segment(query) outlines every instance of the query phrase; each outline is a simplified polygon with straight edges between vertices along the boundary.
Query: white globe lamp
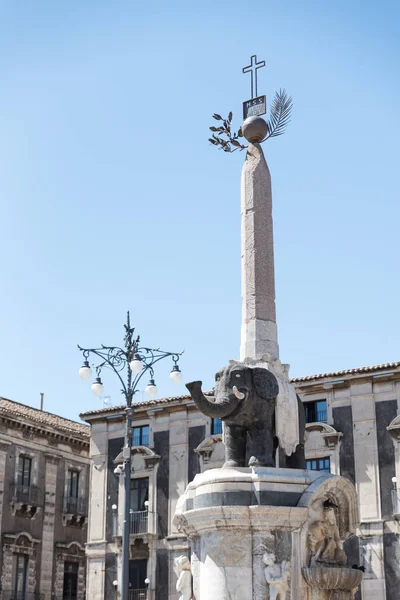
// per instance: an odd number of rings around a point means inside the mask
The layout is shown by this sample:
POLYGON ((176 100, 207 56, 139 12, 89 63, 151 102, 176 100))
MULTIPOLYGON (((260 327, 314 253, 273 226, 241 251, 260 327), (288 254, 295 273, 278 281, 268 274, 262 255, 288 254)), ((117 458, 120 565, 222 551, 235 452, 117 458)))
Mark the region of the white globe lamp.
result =
POLYGON ((100 377, 97 377, 91 387, 93 393, 98 397, 99 397, 103 394, 104 388, 104 387, 101 381, 100 377))
POLYGON ((149 384, 146 386, 145 391, 147 395, 151 398, 153 398, 157 395, 158 391, 157 387, 155 383, 154 379, 150 379, 149 384))
POLYGON ((80 368, 78 372, 80 377, 85 381, 91 378, 92 372, 88 361, 86 360, 85 360, 80 368))
POLYGON ((140 372, 143 368, 143 362, 141 359, 140 355, 136 353, 133 357, 134 358, 130 361, 129 365, 132 371, 136 374, 140 373, 140 372))
POLYGON ((175 364, 173 367, 171 372, 170 373, 170 378, 174 384, 178 384, 181 382, 182 378, 182 374, 180 370, 178 365, 175 364))

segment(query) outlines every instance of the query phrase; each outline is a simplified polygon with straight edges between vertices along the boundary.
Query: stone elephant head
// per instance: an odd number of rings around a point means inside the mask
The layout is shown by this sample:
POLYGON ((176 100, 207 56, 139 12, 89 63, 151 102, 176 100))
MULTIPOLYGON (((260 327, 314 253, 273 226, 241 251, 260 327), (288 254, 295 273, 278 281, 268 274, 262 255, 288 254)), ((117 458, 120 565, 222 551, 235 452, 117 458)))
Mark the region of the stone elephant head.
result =
POLYGON ((215 402, 211 401, 204 396, 201 389, 202 381, 197 381, 185 384, 200 411, 210 417, 223 419, 227 421, 233 420, 239 424, 246 425, 258 419, 262 415, 257 413, 257 409, 262 401, 274 399, 278 395, 279 389, 276 376, 265 368, 257 367, 253 368, 243 363, 233 361, 228 365, 215 374, 215 402))

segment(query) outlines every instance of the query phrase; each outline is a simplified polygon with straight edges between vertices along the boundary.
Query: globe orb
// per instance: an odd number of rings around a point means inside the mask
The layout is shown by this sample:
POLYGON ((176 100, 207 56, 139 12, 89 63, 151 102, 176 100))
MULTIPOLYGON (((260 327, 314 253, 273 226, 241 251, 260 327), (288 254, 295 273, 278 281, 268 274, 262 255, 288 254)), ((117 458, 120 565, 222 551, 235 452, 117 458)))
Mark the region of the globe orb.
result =
POLYGON ((244 136, 248 142, 253 143, 260 143, 264 139, 267 134, 268 128, 266 121, 262 117, 258 116, 253 116, 247 118, 243 123, 241 128, 244 136))

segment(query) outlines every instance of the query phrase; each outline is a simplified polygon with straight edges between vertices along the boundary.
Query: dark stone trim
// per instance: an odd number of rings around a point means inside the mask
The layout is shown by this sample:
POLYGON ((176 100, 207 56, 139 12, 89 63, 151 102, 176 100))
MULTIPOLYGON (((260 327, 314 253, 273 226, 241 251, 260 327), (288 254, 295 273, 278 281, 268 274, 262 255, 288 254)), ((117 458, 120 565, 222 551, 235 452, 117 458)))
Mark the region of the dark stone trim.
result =
POLYGON ((111 542, 113 533, 113 522, 112 505, 114 504, 118 505, 118 494, 119 478, 114 474, 115 464, 115 459, 121 451, 124 444, 124 437, 121 437, 108 440, 107 471, 108 469, 107 484, 107 495, 106 518, 106 539, 111 542))
POLYGON ((393 518, 393 510, 391 494, 392 484, 392 479, 395 475, 395 450, 392 435, 387 431, 387 427, 397 415, 397 400, 381 401, 375 403, 377 436, 379 473, 380 477, 380 492, 382 519, 387 520, 393 518))
POLYGON ((386 585, 386 600, 398 600, 400 587, 400 572, 399 568, 400 560, 400 535, 393 533, 384 533, 383 538, 384 560, 384 566, 386 585))
POLYGON ((167 537, 169 528, 168 517, 169 491, 169 445, 170 439, 169 430, 156 432, 154 434, 154 451, 160 456, 160 460, 157 475, 157 501, 158 523, 158 528, 157 532, 159 538, 163 538, 167 537))
POLYGON ((204 508, 214 506, 255 506, 259 505, 266 506, 276 506, 295 507, 302 496, 302 492, 271 491, 267 490, 255 491, 251 490, 247 491, 243 491, 220 492, 216 492, 197 496, 194 500, 187 500, 185 510, 204 508))
POLYGON ((196 474, 200 473, 200 460, 198 455, 194 451, 200 444, 204 440, 205 436, 205 425, 200 425, 193 427, 189 427, 189 431, 188 440, 189 444, 188 453, 189 451, 188 460, 188 482, 192 482, 196 474))
POLYGON ((340 475, 347 478, 355 485, 355 471, 354 450, 353 427, 352 406, 344 406, 333 408, 333 414, 334 426, 337 431, 343 433, 343 435, 340 446, 339 460, 340 464, 340 475))
POLYGON ((104 598, 111 600, 117 599, 117 589, 113 586, 113 581, 117 579, 117 562, 115 553, 107 553, 105 556, 105 560, 104 585, 105 593, 104 598))
POLYGON ((156 581, 155 596, 155 600, 168 600, 169 595, 168 591, 169 583, 169 573, 168 554, 168 550, 164 549, 158 549, 156 552, 156 581))

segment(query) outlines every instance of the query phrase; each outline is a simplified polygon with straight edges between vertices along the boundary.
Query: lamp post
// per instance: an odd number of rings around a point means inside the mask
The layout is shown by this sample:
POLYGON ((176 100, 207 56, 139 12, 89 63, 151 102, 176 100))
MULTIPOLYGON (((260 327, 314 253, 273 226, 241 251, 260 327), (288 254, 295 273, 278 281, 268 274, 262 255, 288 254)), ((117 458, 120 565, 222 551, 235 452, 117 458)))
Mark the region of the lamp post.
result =
POLYGON ((125 437, 123 455, 124 488, 125 492, 124 515, 122 538, 122 575, 121 600, 129 600, 129 548, 130 526, 130 489, 131 473, 132 421, 133 412, 132 405, 133 399, 138 390, 139 383, 147 372, 150 377, 145 390, 148 396, 152 398, 156 396, 158 391, 156 386, 153 367, 158 362, 168 357, 172 359, 173 365, 170 375, 171 380, 175 383, 179 383, 183 377, 177 364, 182 353, 173 353, 164 351, 158 348, 154 349, 140 346, 140 336, 134 336, 134 329, 130 325, 130 316, 128 311, 125 327, 124 348, 118 347, 101 346, 100 348, 83 348, 77 345, 83 356, 83 364, 79 370, 79 374, 83 380, 89 380, 93 374, 88 360, 91 354, 97 356, 100 360, 99 364, 95 366, 96 376, 91 388, 93 393, 97 396, 103 395, 104 388, 101 378, 102 368, 109 368, 116 374, 122 386, 121 391, 126 403, 125 437))

